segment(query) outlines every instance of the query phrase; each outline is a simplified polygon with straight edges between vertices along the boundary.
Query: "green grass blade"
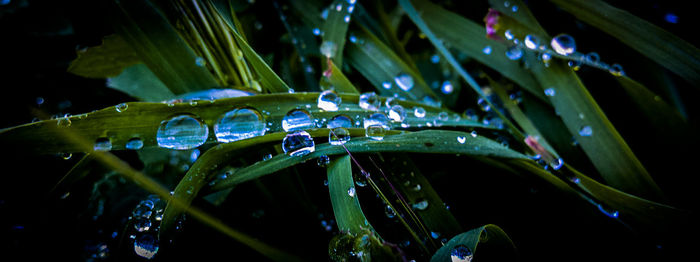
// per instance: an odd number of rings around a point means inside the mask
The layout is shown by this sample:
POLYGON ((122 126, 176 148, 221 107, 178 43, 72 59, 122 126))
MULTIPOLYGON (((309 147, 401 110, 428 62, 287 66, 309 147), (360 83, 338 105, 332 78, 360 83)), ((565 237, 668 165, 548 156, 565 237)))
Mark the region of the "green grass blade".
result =
MULTIPOLYGON (((476 261, 518 261, 518 256, 514 244, 503 230, 499 227, 493 224, 489 224, 463 233, 456 236, 451 239, 432 256, 431 262, 452 261, 471 261, 472 259, 466 259, 462 258, 458 260, 455 249, 459 246, 463 246, 467 248, 476 261), (484 251, 477 253, 479 246, 488 246, 488 248, 482 248, 484 251)), ((465 249, 457 249, 463 251, 465 249)))
POLYGON ((337 222, 338 228, 341 232, 348 232, 352 234, 360 234, 367 229, 374 231, 372 227, 367 220, 364 215, 358 199, 359 196, 355 190, 355 184, 352 175, 352 169, 351 160, 349 155, 345 155, 331 161, 327 168, 328 186, 334 214, 337 222), (349 194, 352 189, 352 196, 349 194))
POLYGON ((197 58, 193 51, 179 35, 175 29, 150 1, 142 1, 134 2, 118 2, 114 18, 114 26, 119 35, 124 38, 138 54, 141 59, 162 82, 176 95, 194 91, 214 88, 218 86, 216 79, 206 68, 197 66, 195 62, 197 58))
POLYGON ((121 91, 129 95, 142 101, 151 102, 166 101, 174 98, 175 96, 161 80, 144 64, 137 64, 125 68, 118 76, 109 78, 107 83, 108 87, 121 91))
POLYGON ((421 15, 427 25, 436 36, 448 43, 454 48, 466 54, 485 65, 497 71, 505 77, 510 79, 541 100, 548 103, 549 102, 544 95, 539 85, 529 72, 516 63, 514 63, 505 56, 507 46, 500 42, 493 40, 487 38, 484 26, 476 23, 459 15, 444 9, 434 4, 422 0, 415 2, 416 7, 422 12, 421 15), (483 50, 487 47, 491 48, 490 54, 486 54, 483 50))
POLYGON ((342 59, 349 23, 349 19, 351 14, 348 10, 349 5, 348 1, 342 0, 336 0, 331 3, 327 18, 323 26, 323 42, 332 43, 335 47, 335 51, 332 55, 331 58, 334 62, 342 67, 342 59), (339 6, 340 10, 336 10, 339 6), (348 20, 346 23, 346 16, 348 20))
POLYGON ((550 0, 562 9, 572 14, 582 21, 599 29, 616 38, 627 45, 685 79, 692 85, 697 87, 700 82, 700 50, 691 44, 668 32, 626 11, 617 8, 601 0, 550 0))
MULTIPOLYGON (((358 105, 358 95, 341 94, 343 103, 339 106, 343 113, 323 111, 316 106, 319 93, 296 93, 294 94, 272 94, 240 97, 190 103, 176 103, 172 104, 139 102, 127 103, 127 109, 119 113, 114 106, 93 112, 59 119, 41 121, 0 130, 0 140, 7 145, 29 148, 36 153, 43 154, 81 152, 82 149, 69 141, 60 138, 60 131, 64 129, 79 134, 88 140, 93 141, 103 137, 110 139, 113 150, 124 150, 127 142, 134 137, 142 138, 145 148, 157 146, 156 134, 161 122, 175 115, 186 114, 197 116, 210 127, 214 126, 221 115, 237 107, 254 107, 261 112, 270 112, 264 116, 266 122, 272 122, 269 133, 283 131, 281 122, 286 113, 304 104, 314 119, 330 119, 339 114, 347 115, 355 122, 362 124, 362 120, 374 112, 361 109, 358 105), (69 126, 61 125, 60 129, 52 128, 69 121, 69 126)), ((423 106, 427 113, 425 117, 419 118, 409 114, 403 123, 412 126, 422 126, 432 122, 444 110, 406 101, 397 102, 409 111, 415 106, 423 106)), ((492 128, 470 120, 453 118, 444 122, 442 126, 492 128)), ((216 140, 214 132, 210 132, 209 143, 216 140)), ((392 129, 402 128, 400 123, 392 123, 392 129)))
POLYGON ((86 154, 69 170, 67 174, 58 181, 54 187, 50 190, 49 195, 56 195, 60 196, 66 193, 71 188, 73 184, 85 177, 91 172, 94 158, 93 154, 86 154))
POLYGON ((330 75, 326 78, 331 86, 332 86, 337 93, 355 94, 359 94, 359 92, 352 83, 332 61, 330 63, 331 68, 330 75))
POLYGON ((105 36, 101 45, 77 51, 77 58, 71 62, 67 70, 70 73, 89 78, 105 78, 118 76, 125 68, 140 62, 139 56, 126 41, 118 35, 105 36))

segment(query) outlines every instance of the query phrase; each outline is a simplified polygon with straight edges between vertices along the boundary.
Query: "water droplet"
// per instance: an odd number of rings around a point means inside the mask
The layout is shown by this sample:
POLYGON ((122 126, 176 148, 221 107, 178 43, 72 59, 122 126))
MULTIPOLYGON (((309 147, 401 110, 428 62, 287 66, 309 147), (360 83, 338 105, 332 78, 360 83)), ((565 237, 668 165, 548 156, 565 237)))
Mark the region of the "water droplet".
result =
POLYGON ((423 210, 427 209, 429 205, 427 201, 428 200, 422 200, 412 204, 412 206, 413 208, 419 210, 423 210))
POLYGON ((440 234, 437 232, 432 232, 431 230, 430 234, 433 239, 435 239, 439 238, 440 234))
POLYGON ((396 216, 396 212, 390 207, 392 206, 386 205, 385 208, 385 213, 388 218, 394 218, 396 216))
POLYGON ((440 112, 438 115, 438 120, 443 121, 447 121, 449 118, 449 116, 447 112, 440 112))
POLYGON ((125 148, 131 150, 138 150, 142 148, 143 148, 143 142, 140 138, 136 137, 134 138, 132 138, 126 143, 125 148))
POLYGON ((315 144, 313 139, 309 133, 305 131, 296 131, 286 135, 282 142, 282 148, 284 153, 288 154, 292 156, 301 156, 315 151, 315 144))
POLYGON ((60 127, 70 127, 72 123, 71 118, 70 120, 70 115, 66 114, 65 116, 57 119, 57 126, 60 127))
POLYGON ((575 52, 576 50, 576 44, 574 38, 567 34, 559 34, 552 39, 550 44, 553 50, 559 54, 564 55, 569 55, 575 52))
POLYGON ((317 160, 317 164, 319 167, 323 167, 327 166, 330 162, 330 158, 326 155, 321 155, 317 160))
POLYGON ((73 153, 62 153, 61 152, 60 157, 62 157, 62 159, 67 160, 71 159, 73 155, 71 154, 73 153))
POLYGON ((472 137, 477 137, 478 135, 476 131, 473 131, 470 133, 472 137))
POLYGON ((600 60, 600 55, 595 52, 591 52, 587 54, 586 54, 585 58, 587 62, 593 64, 597 64, 600 60))
POLYGON ((344 22, 347 23, 351 22, 350 21, 350 15, 346 15, 344 18, 344 22))
POLYGON ((572 60, 568 62, 568 66, 572 68, 574 71, 578 71, 580 68, 581 64, 582 64, 580 60, 572 60))
POLYGON ((142 257, 147 259, 151 259, 157 254, 159 247, 158 241, 155 237, 150 234, 144 234, 134 241, 134 250, 136 254, 142 257))
POLYGON ((390 108, 388 116, 392 121, 397 122, 403 122, 406 116, 406 113, 404 108, 400 105, 394 105, 390 108))
POLYGON ((334 42, 330 41, 323 41, 319 49, 320 49, 321 54, 322 54, 328 58, 334 57, 337 51, 337 46, 334 42))
POLYGON ((457 139, 457 140, 460 144, 464 144, 466 141, 466 137, 462 136, 458 136, 457 139))
POLYGON ((519 9, 520 8, 516 5, 513 5, 511 9, 512 12, 517 12, 519 9))
POLYGON ((273 157, 272 154, 267 154, 263 156, 262 160, 265 161, 269 160, 273 157))
POLYGON ((672 13, 667 13, 664 17, 665 21, 669 22, 667 23, 677 24, 679 22, 679 18, 676 14, 672 13))
POLYGON ((368 117, 363 119, 363 125, 366 129, 368 126, 375 125, 379 125, 387 129, 390 129, 390 124, 389 119, 386 114, 379 112, 378 113, 374 113, 372 114, 368 117))
POLYGON ((509 7, 510 6, 510 2, 508 1, 504 1, 503 5, 504 3, 504 7, 509 7))
POLYGON ((225 113, 217 122, 213 128, 218 142, 227 143, 263 135, 266 133, 263 117, 257 110, 250 108, 238 108, 225 113))
POLYGON ((200 67, 204 67, 206 64, 206 60, 202 57, 197 57, 195 60, 195 64, 200 67))
POLYGON ((477 101, 477 103, 483 111, 487 112, 491 110, 491 108, 487 100, 483 98, 479 98, 477 101))
POLYGON ((100 138, 98 138, 95 142, 93 149, 95 151, 109 151, 112 149, 112 145, 110 140, 108 138, 104 137, 100 138))
POLYGON ((128 106, 128 104, 126 103, 121 103, 117 105, 116 104, 115 108, 117 112, 123 112, 127 110, 128 106))
POLYGON ((135 229, 139 232, 144 232, 150 230, 150 228, 152 224, 150 220, 146 218, 136 218, 132 223, 135 229))
POLYGON ((164 148, 184 150, 197 147, 205 143, 208 137, 209 130, 206 124, 190 115, 179 115, 166 120, 162 121, 157 132, 157 142, 159 146, 164 148))
POLYGON ((322 109, 326 111, 337 111, 339 106, 340 105, 342 100, 340 96, 337 95, 334 91, 330 90, 326 90, 326 91, 321 92, 318 98, 317 103, 318 101, 317 106, 321 109, 322 109))
POLYGON ((613 64, 610 68, 609 71, 612 75, 617 76, 621 76, 625 75, 624 71, 621 65, 617 64, 613 64))
POLYGON ((379 98, 375 92, 368 92, 360 95, 358 104, 362 109, 374 111, 380 110, 379 109, 381 105, 381 102, 379 98))
POLYGON ((550 87, 550 88, 545 89, 544 93, 545 93, 546 96, 552 97, 556 95, 556 93, 555 89, 550 87))
POLYGON ((356 192, 355 188, 351 186, 347 191, 348 195, 351 197, 355 197, 356 193, 356 192))
POLYGON ((441 91, 445 94, 450 94, 454 91, 454 87, 450 81, 444 81, 441 87, 441 91))
POLYGON ((527 48, 535 50, 540 44, 540 39, 532 35, 527 35, 524 40, 524 43, 527 48))
POLYGON ((468 262, 472 261, 473 255, 471 251, 467 246, 463 245, 457 245, 452 249, 450 253, 452 262, 468 262))
POLYGON ((348 128, 352 128, 353 126, 352 120, 349 116, 343 115, 335 115, 327 124, 327 128, 335 128, 339 127, 348 128))
POLYGON ((313 32, 314 35, 319 36, 321 34, 321 30, 318 28, 314 28, 312 32, 313 32))
POLYGON ((351 138, 350 132, 346 128, 342 127, 336 127, 338 128, 333 128, 329 134, 329 143, 332 145, 342 145, 349 141, 351 138))
POLYGON ((582 126, 579 130, 579 134, 580 136, 584 136, 589 137, 587 136, 592 136, 593 131, 591 127, 586 125, 587 126, 582 126))
POLYGON ((350 33, 349 37, 349 41, 352 43, 357 43, 358 39, 357 38, 354 34, 350 33))
POLYGON ((492 47, 491 46, 487 46, 483 48, 482 51, 483 53, 487 55, 491 54, 492 50, 492 47))
POLYGON ((404 73, 400 74, 394 78, 395 83, 403 90, 407 92, 413 88, 414 84, 414 80, 412 76, 408 74, 404 73))
POLYGON ((45 101, 46 100, 42 97, 37 97, 36 100, 36 104, 38 105, 42 105, 45 101))
POLYGON ((310 114, 307 110, 301 109, 294 109, 290 111, 283 117, 282 124, 283 129, 288 132, 291 131, 301 130, 315 127, 314 123, 310 114))
POLYGON ((439 63, 440 59, 440 56, 437 54, 435 54, 430 57, 430 61, 435 64, 439 63))
POLYGON ((547 53, 542 53, 541 57, 543 64, 544 62, 546 66, 551 60, 552 59, 551 54, 547 53))
POLYGON ((559 158, 560 159, 556 159, 551 162, 550 165, 551 166, 553 170, 559 170, 564 164, 564 163, 563 159, 559 158))
POLYGON ((509 29, 505 31, 504 34, 505 38, 508 40, 512 40, 514 37, 510 29, 509 29))
POLYGON ((514 45, 512 46, 511 46, 507 49, 505 54, 508 59, 512 60, 516 60, 520 59, 523 55, 523 51, 522 50, 519 46, 515 45, 514 45))
POLYGON ((425 117, 426 113, 426 110, 424 108, 420 107, 414 107, 414 113, 415 117, 421 118, 425 117))
POLYGON ((365 136, 373 140, 378 140, 376 141, 383 140, 383 139, 386 133, 386 130, 383 125, 377 124, 373 125, 372 125, 365 127, 365 136))

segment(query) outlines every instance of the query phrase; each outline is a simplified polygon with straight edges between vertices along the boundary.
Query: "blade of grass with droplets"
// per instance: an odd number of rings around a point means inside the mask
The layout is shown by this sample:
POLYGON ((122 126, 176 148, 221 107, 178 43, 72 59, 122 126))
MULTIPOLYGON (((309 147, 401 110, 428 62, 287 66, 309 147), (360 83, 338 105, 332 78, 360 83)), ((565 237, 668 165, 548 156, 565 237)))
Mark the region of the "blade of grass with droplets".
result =
POLYGON ((484 226, 471 230, 453 237, 432 256, 431 262, 450 261, 471 261, 475 258, 479 261, 517 261, 518 257, 515 246, 505 232, 499 227, 493 224, 489 224, 484 226), (478 252, 479 246, 489 245, 489 248, 482 248, 483 252, 478 252))
MULTIPOLYGON (((614 187, 626 192, 654 200, 660 200, 664 199, 662 192, 612 124, 607 118, 591 95, 571 68, 561 61, 555 60, 550 63, 548 67, 536 59, 535 55, 528 52, 523 57, 531 65, 530 70, 542 87, 555 94, 548 97, 572 135, 576 136, 578 142, 607 183, 614 187)), ((531 24, 539 25, 526 18, 533 17, 528 8, 520 1, 512 1, 510 5, 518 5, 517 17, 522 17, 531 24)), ((504 5, 500 1, 492 0, 493 5, 500 6, 504 5)))
POLYGON ((327 168, 327 175, 330 198, 338 228, 342 232, 349 232, 352 234, 359 234, 367 229, 374 231, 372 227, 367 220, 364 215, 358 199, 359 197, 356 192, 352 172, 351 160, 349 155, 345 155, 331 161, 327 168))
POLYGON ((505 77, 512 80, 536 97, 545 102, 549 103, 537 82, 528 71, 523 68, 518 64, 510 60, 504 55, 508 47, 501 42, 493 40, 487 38, 484 26, 462 17, 439 6, 426 1, 415 1, 416 7, 422 11, 421 16, 427 25, 438 38, 443 40, 454 48, 466 54, 487 66, 497 71, 505 77))
POLYGON ((114 26, 119 35, 136 51, 141 59, 162 82, 176 95, 198 90, 210 89, 218 86, 217 81, 207 69, 196 65, 196 56, 192 50, 179 35, 174 28, 150 1, 126 1, 117 3, 113 17, 114 26))
POLYGON ((656 62, 685 79, 692 85, 697 87, 700 82, 700 50, 689 43, 655 25, 632 14, 599 0, 550 0, 565 11, 571 13, 579 19, 603 31, 656 62))
MULTIPOLYGON (((289 110, 297 109, 300 105, 306 105, 306 109, 316 120, 330 119, 339 114, 348 115, 359 127, 363 118, 377 112, 364 110, 358 106, 358 95, 341 94, 342 102, 339 106, 343 113, 320 110, 316 105, 319 93, 287 93, 250 96, 169 104, 137 102, 127 103, 84 114, 63 118, 36 122, 0 130, 0 141, 9 146, 22 146, 41 154, 82 152, 80 148, 69 142, 61 139, 56 127, 81 134, 86 140, 95 141, 99 138, 106 138, 110 140, 112 150, 123 150, 128 141, 134 138, 141 138, 144 148, 157 146, 157 132, 162 122, 178 115, 186 115, 195 116, 208 126, 214 126, 223 114, 235 108, 246 107, 253 108, 261 112, 263 118, 272 132, 282 131, 282 120, 289 110)), ((436 119, 438 114, 444 110, 408 101, 398 101, 404 108, 423 107, 427 112, 425 117, 407 116, 403 123, 412 126, 419 126, 436 119)), ((466 119, 451 119, 444 122, 443 126, 492 129, 491 127, 466 119)), ((216 140, 215 134, 211 132, 207 141, 212 142, 216 140)), ((392 128, 401 128, 401 123, 392 123, 392 128)))
POLYGON ((383 95, 390 96, 397 94, 402 97, 415 101, 425 101, 434 105, 439 102, 438 98, 425 82, 420 74, 416 72, 402 60, 387 46, 376 37, 364 28, 360 27, 362 29, 349 33, 356 38, 354 43, 351 39, 351 44, 347 46, 347 58, 348 62, 373 84, 378 92, 383 95), (404 86, 412 85, 409 88, 399 88, 397 81, 401 81, 404 86), (406 74, 410 79, 396 78, 402 74, 406 74))
MULTIPOLYGON (((331 3, 326 20, 322 27, 323 33, 322 38, 327 47, 334 50, 327 50, 331 52, 331 58, 335 64, 342 66, 342 61, 343 51, 346 40, 346 35, 350 21, 351 13, 348 7, 351 6, 354 10, 354 5, 345 0, 336 0, 331 3)), ((324 48, 324 44, 322 44, 320 48, 324 48)))
POLYGON ((109 78, 107 81, 107 86, 114 89, 121 91, 133 97, 146 102, 154 102, 170 100, 175 97, 175 96, 161 80, 144 64, 137 64, 125 68, 118 76, 109 78))

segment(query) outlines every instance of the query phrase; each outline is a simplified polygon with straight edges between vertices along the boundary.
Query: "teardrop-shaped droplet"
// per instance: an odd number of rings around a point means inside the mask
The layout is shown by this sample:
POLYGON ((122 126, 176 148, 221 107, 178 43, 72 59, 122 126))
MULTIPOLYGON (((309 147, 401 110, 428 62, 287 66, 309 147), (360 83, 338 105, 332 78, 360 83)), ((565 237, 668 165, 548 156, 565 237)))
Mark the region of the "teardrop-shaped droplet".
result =
POLYGON ((592 136, 593 132, 593 131, 591 127, 586 125, 587 126, 582 126, 579 130, 579 134, 580 136, 584 136, 589 137, 587 136, 592 136))
POLYGON ((335 115, 327 124, 327 128, 331 128, 329 129, 341 127, 346 128, 352 128, 353 126, 352 120, 349 116, 343 115, 335 115))
POLYGON ((126 143, 125 148, 131 150, 138 150, 142 148, 143 148, 143 140, 137 137, 133 138, 132 138, 126 143))
POLYGON ((467 246, 463 245, 457 245, 452 249, 450 253, 452 262, 468 262, 472 261, 473 257, 473 253, 471 251, 467 246))
POLYGON ((256 110, 252 108, 238 108, 225 113, 217 122, 214 126, 214 131, 218 142, 227 143, 263 135, 265 134, 266 130, 263 116, 256 110))
POLYGON ((403 122, 406 116, 406 114, 405 110, 403 106, 396 104, 398 105, 394 105, 390 108, 388 117, 393 121, 396 122, 403 122))
POLYGON ((403 90, 408 92, 409 91, 413 88, 414 84, 414 80, 412 76, 406 73, 401 73, 394 78, 395 83, 403 90))
POLYGON ((122 112, 126 111, 128 108, 128 104, 126 103, 122 103, 115 106, 116 111, 121 113, 122 112))
POLYGON ((315 127, 314 123, 310 114, 307 110, 301 109, 294 109, 290 111, 283 117, 282 124, 283 129, 288 132, 292 131, 301 130, 307 129, 315 127))
POLYGON ((379 110, 381 103, 380 99, 379 98, 375 92, 368 92, 360 95, 358 104, 361 108, 367 110, 375 111, 379 110))
POLYGON ((318 98, 317 105, 320 109, 322 109, 326 111, 337 111, 339 106, 340 105, 342 100, 340 96, 337 95, 334 91, 330 90, 326 90, 326 91, 321 92, 318 98))
POLYGON ((569 55, 575 52, 576 50, 576 44, 574 38, 567 34, 559 34, 552 39, 550 44, 553 50, 559 54, 564 55, 569 55))
POLYGON ((206 124, 190 115, 179 115, 163 121, 162 121, 157 132, 157 142, 159 146, 164 148, 184 150, 195 148, 205 143, 208 137, 209 130, 206 124))
POLYGON ((350 132, 346 128, 342 127, 335 127, 337 128, 332 128, 330 132, 329 133, 329 143, 332 145, 342 145, 349 141, 351 138, 350 132))
POLYGON ((296 131, 286 135, 282 142, 282 148, 284 153, 288 154, 292 156, 301 156, 315 151, 315 144, 313 139, 309 133, 305 131, 296 131))
POLYGON ((157 254, 159 247, 158 241, 153 235, 149 234, 143 234, 134 241, 134 250, 136 254, 142 257, 147 259, 151 259, 157 254))
POLYGON ((98 138, 95 142, 94 147, 93 146, 94 151, 110 151, 112 148, 112 144, 109 138, 103 137, 102 138, 98 138))
POLYGON ((523 52, 521 48, 517 45, 513 45, 507 49, 505 54, 508 59, 512 60, 516 60, 520 59, 523 55, 523 52))

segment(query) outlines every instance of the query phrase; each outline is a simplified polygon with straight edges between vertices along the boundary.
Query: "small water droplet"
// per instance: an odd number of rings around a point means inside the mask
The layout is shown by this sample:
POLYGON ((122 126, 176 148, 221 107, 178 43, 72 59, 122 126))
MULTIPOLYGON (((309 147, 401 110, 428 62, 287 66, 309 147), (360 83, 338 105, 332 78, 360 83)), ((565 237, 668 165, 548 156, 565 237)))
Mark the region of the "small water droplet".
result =
POLYGON ((363 126, 366 128, 371 125, 378 125, 382 126, 387 129, 390 129, 390 124, 388 116, 384 113, 378 112, 379 113, 374 113, 369 116, 368 117, 363 119, 363 126))
POLYGON ((542 53, 541 57, 542 61, 545 65, 548 65, 551 60, 552 59, 551 54, 547 53, 542 53))
POLYGON ((414 85, 414 80, 412 76, 406 73, 401 73, 395 77, 394 80, 397 85, 403 90, 407 92, 411 90, 414 85))
POLYGON ((132 138, 126 143, 125 148, 131 150, 138 150, 142 148, 143 148, 143 140, 137 137, 133 138, 132 138))
POLYGON ((437 54, 435 54, 430 57, 430 61, 435 64, 439 63, 440 59, 440 56, 437 54))
POLYGON ((537 48, 540 44, 540 39, 535 36, 531 35, 527 35, 524 40, 524 43, 526 47, 533 50, 537 48))
POLYGON ((62 159, 67 160, 71 159, 73 155, 71 154, 73 153, 61 153, 60 156, 62 159))
POLYGON ((356 192, 355 188, 351 186, 347 191, 348 195, 351 197, 355 197, 356 193, 356 192))
POLYGON ((610 68, 609 71, 612 75, 617 76, 621 76, 625 75, 624 71, 621 65, 617 64, 613 64, 610 68))
POLYGON ((386 131, 385 127, 379 124, 373 124, 375 125, 370 125, 366 127, 365 128, 365 136, 373 140, 378 140, 376 141, 383 140, 383 139, 386 133, 386 131))
POLYGON ((159 247, 158 241, 155 237, 150 234, 144 234, 134 241, 134 250, 136 254, 142 257, 147 259, 151 259, 157 254, 159 247))
POLYGON ((490 55, 492 51, 492 47, 491 46, 487 46, 483 48, 482 51, 484 54, 489 55, 490 55))
POLYGON ((441 87, 441 91, 445 94, 450 94, 454 91, 454 87, 450 81, 444 81, 441 87))
POLYGON ((321 34, 321 30, 318 28, 314 28, 312 32, 313 32, 314 35, 319 36, 321 34))
POLYGON ((576 50, 576 45, 575 41, 573 37, 567 34, 559 34, 552 39, 550 44, 553 50, 559 54, 564 55, 569 55, 575 52, 576 50))
POLYGON ((507 40, 511 40, 515 37, 514 36, 512 33, 510 29, 509 29, 505 31, 504 34, 504 35, 507 40))
POLYGON ((473 131, 470 133, 472 137, 477 137, 477 135, 478 135, 476 131, 473 131))
POLYGON ((327 166, 330 162, 330 158, 326 155, 321 155, 317 160, 317 164, 319 167, 323 167, 327 166))
POLYGON ((403 106, 396 104, 398 105, 394 105, 390 108, 388 116, 392 121, 397 122, 403 122, 406 116, 406 114, 405 110, 403 106))
POLYGON ((462 136, 458 136, 457 139, 457 140, 460 144, 464 144, 466 141, 466 137, 462 136))
POLYGON ((362 109, 374 111, 380 110, 379 109, 381 105, 381 102, 379 98, 375 92, 368 92, 360 95, 358 104, 362 109))
POLYGON ((564 164, 564 163, 563 159, 559 158, 554 160, 550 163, 550 165, 553 170, 559 170, 564 164))
POLYGON ((66 114, 65 116, 57 119, 57 126, 60 127, 70 127, 72 123, 71 118, 70 120, 70 115, 66 114))
POLYGON ((386 205, 385 208, 385 214, 389 219, 396 217, 396 212, 390 207, 392 206, 386 205))
POLYGON ((166 120, 162 121, 157 132, 157 142, 159 146, 164 148, 184 150, 195 148, 205 143, 208 137, 209 131, 208 127, 200 120, 190 115, 178 115, 166 120))
POLYGON ((423 210, 427 209, 429 205, 427 200, 421 200, 413 204, 412 205, 413 208, 419 210, 423 210))
POLYGON ((491 110, 491 108, 487 100, 483 98, 479 98, 477 101, 477 104, 480 106, 481 110, 487 112, 491 110))
POLYGON ((585 58, 587 62, 592 64, 596 64, 600 61, 600 57, 598 53, 594 52, 589 52, 591 53, 586 54, 585 58))
POLYGON ((440 234, 439 232, 435 232, 431 231, 430 234, 433 239, 435 239, 439 238, 440 234))
POLYGON ((139 232, 144 232, 150 230, 150 228, 152 224, 150 220, 146 218, 136 218, 132 223, 135 229, 139 232))
POLYGON ((340 96, 337 95, 334 91, 330 90, 326 90, 326 91, 321 92, 317 100, 317 106, 321 109, 325 110, 326 111, 337 111, 339 106, 340 105, 342 100, 340 96))
POLYGON ((288 154, 292 156, 302 156, 315 151, 315 144, 313 139, 309 133, 305 131, 296 131, 286 135, 282 142, 282 148, 284 153, 288 154))
POLYGON ((109 151, 112 149, 112 145, 110 140, 108 138, 104 137, 100 138, 98 138, 95 142, 93 149, 95 151, 109 151))
POLYGON ((206 64, 206 60, 202 57, 197 57, 195 60, 195 64, 200 67, 204 67, 206 64))
POLYGON ((422 118, 426 116, 426 110, 424 108, 420 107, 414 107, 414 113, 415 117, 422 118))
POLYGON ((334 57, 337 52, 337 46, 334 42, 330 41, 323 41, 319 49, 320 49, 321 54, 322 54, 328 58, 330 58, 334 57))
POLYGON ((116 111, 121 113, 122 112, 126 111, 128 108, 128 104, 126 103, 121 103, 115 106, 116 111))
POLYGON ((544 93, 545 93, 546 96, 552 97, 556 95, 556 93, 555 89, 550 87, 550 88, 545 89, 544 93))
POLYGON ((351 19, 350 15, 346 15, 344 18, 344 22, 347 23, 351 22, 350 21, 350 17, 351 19))
POLYGON ((523 55, 523 52, 521 48, 517 45, 512 45, 514 46, 511 46, 507 49, 505 54, 508 59, 512 60, 516 60, 520 59, 523 55))
POLYGON ((315 127, 312 117, 308 111, 303 109, 294 109, 290 111, 283 117, 282 124, 283 129, 288 132, 293 131, 307 129, 315 127))
POLYGON ((273 157, 272 154, 267 154, 263 156, 262 160, 265 161, 269 160, 273 157))
POLYGON ((473 255, 471 251, 467 246, 463 245, 457 245, 452 249, 450 253, 452 262, 468 262, 472 261, 473 255))
POLYGON ((582 126, 579 130, 579 134, 580 136, 584 136, 589 137, 587 136, 592 136, 593 131, 591 127, 586 125, 587 126, 582 126))
POLYGON ((519 9, 520 8, 516 5, 514 5, 511 7, 511 11, 513 12, 517 12, 519 9))
POLYGON ((580 68, 581 64, 582 64, 580 60, 572 60, 568 62, 568 66, 572 68, 574 71, 578 71, 580 68))

